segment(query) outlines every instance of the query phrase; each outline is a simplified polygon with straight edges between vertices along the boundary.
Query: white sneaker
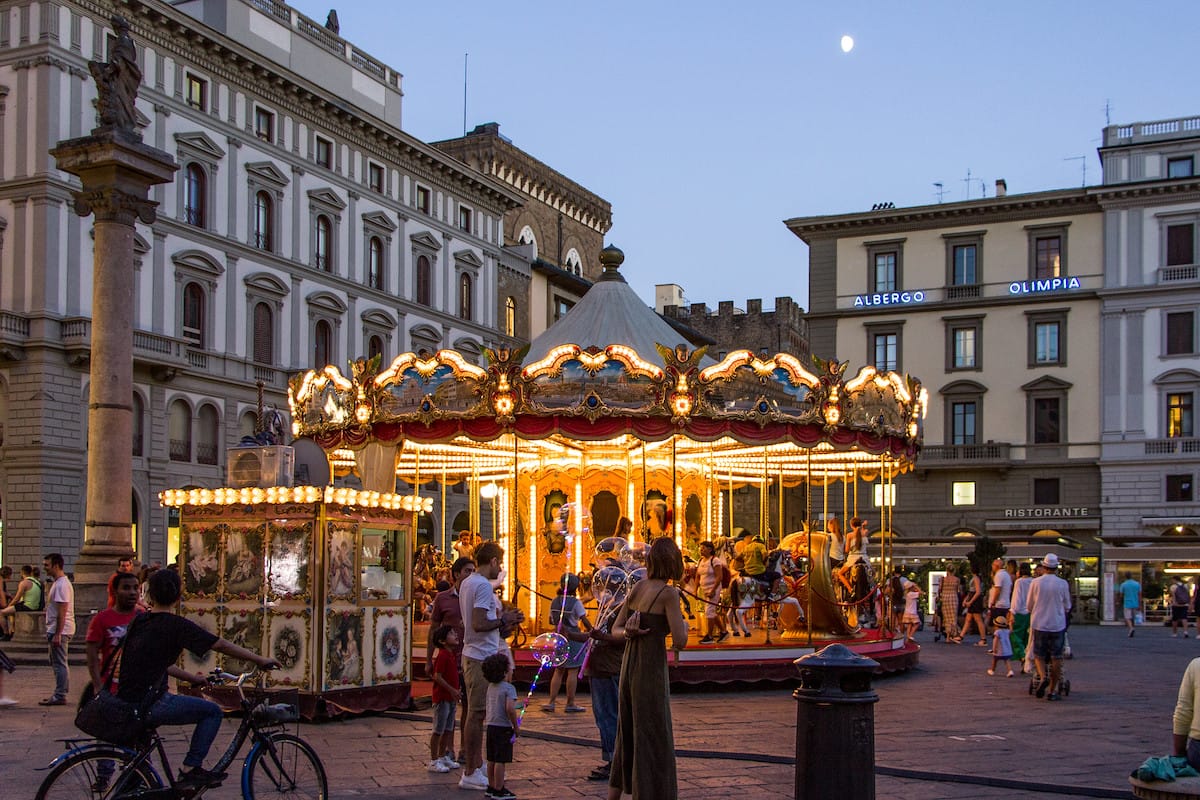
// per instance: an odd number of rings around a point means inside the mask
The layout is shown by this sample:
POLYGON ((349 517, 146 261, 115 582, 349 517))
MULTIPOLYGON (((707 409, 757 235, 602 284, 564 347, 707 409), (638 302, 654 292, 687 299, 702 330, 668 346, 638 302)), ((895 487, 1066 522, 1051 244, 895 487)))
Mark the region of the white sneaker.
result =
POLYGON ((462 765, 449 754, 445 754, 438 760, 442 763, 450 770, 460 769, 462 765))
POLYGON ((430 760, 427 765, 427 771, 433 773, 448 773, 451 769, 440 760, 430 760))
POLYGON ((471 774, 464 773, 460 779, 458 786, 460 789, 485 790, 488 788, 488 780, 481 767, 471 774))
POLYGON ((18 701, 14 699, 5 697, 0 697, 0 707, 14 706, 14 705, 18 704, 18 701))

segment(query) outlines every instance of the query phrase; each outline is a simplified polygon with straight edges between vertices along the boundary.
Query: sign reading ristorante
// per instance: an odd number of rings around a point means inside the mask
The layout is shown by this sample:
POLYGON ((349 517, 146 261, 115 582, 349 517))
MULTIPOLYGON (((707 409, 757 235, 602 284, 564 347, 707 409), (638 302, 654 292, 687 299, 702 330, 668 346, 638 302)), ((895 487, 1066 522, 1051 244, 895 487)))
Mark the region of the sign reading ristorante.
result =
POLYGON ((1036 506, 1030 507, 1006 508, 1003 515, 1007 518, 1075 518, 1091 516, 1091 509, 1086 507, 1036 506))

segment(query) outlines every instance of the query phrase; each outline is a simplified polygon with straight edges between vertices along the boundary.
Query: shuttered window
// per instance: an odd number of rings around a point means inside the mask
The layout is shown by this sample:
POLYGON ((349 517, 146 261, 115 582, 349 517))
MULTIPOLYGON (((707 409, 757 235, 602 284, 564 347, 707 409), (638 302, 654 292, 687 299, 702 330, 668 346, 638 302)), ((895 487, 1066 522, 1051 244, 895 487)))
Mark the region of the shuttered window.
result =
POLYGON ((274 336, 273 313, 267 303, 259 301, 254 308, 253 319, 254 338, 253 345, 253 361, 263 364, 272 364, 274 360, 274 336))

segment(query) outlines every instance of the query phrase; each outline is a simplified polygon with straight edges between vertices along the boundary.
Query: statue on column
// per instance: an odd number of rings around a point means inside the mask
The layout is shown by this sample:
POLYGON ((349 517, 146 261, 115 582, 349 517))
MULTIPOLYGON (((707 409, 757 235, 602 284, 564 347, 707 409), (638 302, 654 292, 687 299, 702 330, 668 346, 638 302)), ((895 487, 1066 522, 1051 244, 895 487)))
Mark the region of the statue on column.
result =
POLYGON ((89 67, 98 87, 98 110, 100 125, 97 130, 112 130, 140 137, 137 131, 137 116, 135 103, 143 75, 137 63, 137 56, 128 21, 116 14, 110 19, 117 37, 108 51, 109 62, 90 61, 89 67))

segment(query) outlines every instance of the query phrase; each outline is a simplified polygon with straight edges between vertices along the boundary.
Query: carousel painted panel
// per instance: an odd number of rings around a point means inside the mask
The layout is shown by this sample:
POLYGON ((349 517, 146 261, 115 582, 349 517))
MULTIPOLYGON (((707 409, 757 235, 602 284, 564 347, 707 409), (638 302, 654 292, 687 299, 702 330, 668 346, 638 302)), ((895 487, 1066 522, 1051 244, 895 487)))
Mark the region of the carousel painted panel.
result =
MULTIPOLYGON (((223 611, 221 607, 206 603, 197 604, 183 604, 180 609, 180 615, 207 631, 218 636, 223 636, 222 619, 223 611)), ((190 672, 209 672, 217 667, 220 656, 216 651, 210 650, 202 657, 197 657, 191 651, 186 650, 181 654, 180 666, 190 672)))
POLYGON ((273 601, 297 601, 306 603, 311 600, 312 594, 310 577, 312 573, 313 533, 315 526, 310 509, 308 518, 276 519, 269 523, 266 572, 266 589, 268 598, 273 601))
POLYGON ((308 690, 312 679, 312 612, 309 608, 287 609, 274 608, 267 612, 267 637, 270 655, 280 664, 280 669, 267 674, 268 685, 297 687, 308 690))
POLYGON ((198 599, 218 600, 221 596, 222 566, 224 533, 227 527, 224 522, 200 520, 193 522, 184 521, 181 532, 181 548, 184 567, 182 594, 183 600, 198 599))
POLYGON ((567 360, 555 369, 536 375, 529 385, 528 402, 531 408, 540 413, 577 410, 585 412, 597 412, 604 408, 619 409, 624 413, 649 413, 659 402, 660 389, 659 382, 650 376, 632 372, 620 361, 602 359, 605 363, 601 366, 586 358, 567 360))
POLYGON ((265 576, 264 567, 266 543, 266 523, 254 521, 237 521, 224 526, 222 577, 221 597, 227 601, 240 600, 258 600, 262 596, 265 576))
POLYGON ((325 614, 324 639, 322 643, 322 659, 324 675, 323 689, 330 690, 358 687, 363 685, 364 668, 363 659, 364 627, 364 609, 359 608, 328 609, 325 614))
MULTIPOLYGON (((256 653, 264 653, 265 614, 262 605, 252 605, 240 603, 226 606, 223 621, 223 630, 222 637, 234 644, 256 653)), ((253 663, 223 655, 221 655, 222 668, 229 672, 243 672, 253 668, 253 663)))
POLYGON ((342 600, 354 603, 358 599, 359 574, 358 560, 357 556, 360 549, 358 523, 350 520, 332 520, 327 522, 325 558, 325 596, 327 602, 342 600))
POLYGON ((373 608, 372 613, 373 624, 371 633, 374 643, 374 657, 372 661, 372 683, 408 682, 410 670, 410 615, 407 608, 373 608))

